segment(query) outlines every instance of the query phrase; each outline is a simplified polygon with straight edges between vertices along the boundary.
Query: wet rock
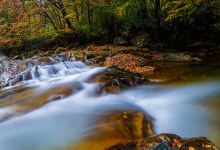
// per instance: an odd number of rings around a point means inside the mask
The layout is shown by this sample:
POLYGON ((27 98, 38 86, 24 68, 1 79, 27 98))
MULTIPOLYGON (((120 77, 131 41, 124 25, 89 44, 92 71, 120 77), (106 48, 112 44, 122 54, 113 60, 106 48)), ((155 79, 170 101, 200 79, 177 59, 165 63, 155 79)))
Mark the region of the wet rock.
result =
POLYGON ((97 150, 102 150, 107 148, 113 145, 121 143, 125 143, 128 141, 138 139, 147 136, 152 136, 152 135, 154 131, 152 124, 152 118, 146 114, 140 111, 130 110, 122 110, 120 111, 106 111, 104 112, 95 120, 96 128, 94 128, 90 135, 89 135, 85 138, 79 141, 70 148, 80 150, 94 149, 97 150))
POLYGON ((46 98, 48 102, 51 101, 59 100, 69 96, 73 91, 72 92, 71 88, 67 88, 63 87, 64 88, 53 89, 52 93, 53 91, 57 92, 54 94, 50 93, 48 93, 52 95, 48 96, 46 97, 48 98, 46 98))
POLYGON ((149 35, 147 34, 143 34, 145 35, 141 35, 134 37, 131 41, 132 45, 138 47, 142 48, 147 46, 150 42, 151 40, 149 35))
POLYGON ((129 44, 129 42, 122 37, 118 37, 114 38, 114 39, 113 43, 117 45, 124 45, 125 46, 129 44))
POLYGON ((10 119, 11 117, 12 119, 13 114, 7 113, 3 115, 0 115, 0 123, 10 119))
POLYGON ((49 97, 48 96, 48 101, 52 101, 59 100, 65 97, 62 95, 53 95, 49 97))
POLYGON ((116 93, 123 89, 125 89, 129 87, 132 87, 143 84, 143 83, 147 81, 143 79, 142 78, 140 75, 127 72, 117 68, 110 68, 108 69, 94 77, 92 80, 93 81, 97 82, 102 83, 102 89, 104 92, 111 93, 116 93))
POLYGON ((122 136, 126 137, 127 136, 131 138, 132 139, 137 139, 140 137, 148 136, 152 135, 154 131, 152 123, 152 118, 148 115, 140 111, 134 111, 129 110, 125 111, 119 111, 107 113, 102 115, 100 119, 101 124, 106 124, 107 129, 108 127, 112 128, 113 132, 121 134, 121 133, 125 134, 122 136), (110 126, 108 125, 113 124, 110 126), (121 131, 124 130, 126 131, 121 131))
POLYGON ((127 143, 128 144, 121 144, 110 147, 108 150, 152 150, 219 150, 213 143, 206 138, 205 137, 201 137, 188 139, 182 138, 176 135, 170 134, 159 134, 161 135, 157 135, 149 137, 135 141, 127 143))
POLYGON ((1 52, 0 55, 0 62, 6 60, 7 58, 5 56, 1 55, 1 52))
POLYGON ((34 67, 39 65, 43 66, 48 65, 52 65, 56 63, 64 62, 69 60, 73 60, 75 59, 71 57, 69 53, 66 53, 62 54, 55 54, 51 56, 53 57, 42 57, 36 56, 32 58, 20 60, 9 60, 5 59, 1 61, 0 62, 0 86, 3 87, 16 84, 19 82, 26 80, 30 80, 31 78, 31 71, 34 67))
POLYGON ((4 112, 1 112, 0 117, 0 122, 3 122, 9 119, 25 114, 38 108, 52 101, 55 101, 60 100, 67 97, 77 90, 80 90, 80 86, 77 82, 72 86, 63 86, 51 88, 39 94, 33 95, 32 96, 30 100, 27 100, 35 91, 29 88, 20 86, 14 87, 0 94, 1 101, 0 104, 1 107, 8 107, 13 106, 13 110, 8 111, 4 112), (17 98, 12 98, 12 97, 16 97, 17 98))
POLYGON ((38 57, 38 58, 31 60, 35 65, 50 65, 55 63, 53 59, 50 57, 38 57))

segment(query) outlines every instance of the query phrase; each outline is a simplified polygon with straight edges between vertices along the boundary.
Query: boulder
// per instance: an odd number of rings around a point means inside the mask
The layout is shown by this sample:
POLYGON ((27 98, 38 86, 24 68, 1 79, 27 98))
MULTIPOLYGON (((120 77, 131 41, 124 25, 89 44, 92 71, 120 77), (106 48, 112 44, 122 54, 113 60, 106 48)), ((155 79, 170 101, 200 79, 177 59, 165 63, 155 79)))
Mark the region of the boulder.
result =
POLYGON ((219 150, 213 143, 206 138, 205 137, 201 137, 188 139, 182 138, 176 135, 170 134, 159 134, 161 135, 157 135, 149 137, 135 141, 131 142, 129 142, 126 144, 119 144, 111 147, 107 150, 219 150))
POLYGON ((153 133, 152 118, 145 113, 140 111, 130 110, 116 110, 114 111, 106 111, 97 116, 97 119, 95 119, 95 123, 96 125, 92 132, 86 137, 80 140, 73 144, 73 146, 69 148, 71 149, 78 150, 89 150, 87 149, 102 150, 107 149, 107 148, 120 143, 126 143, 127 141, 131 141, 137 139, 142 138, 146 136, 152 136, 153 133))
POLYGON ((63 86, 52 88, 49 89, 45 91, 38 95, 33 96, 31 99, 32 100, 24 101, 24 99, 28 99, 28 97, 27 90, 31 95, 31 93, 36 91, 32 90, 31 90, 26 87, 20 86, 16 86, 10 89, 7 89, 0 95, 1 99, 1 105, 8 106, 13 105, 13 111, 9 110, 1 113, 0 116, 0 123, 12 118, 26 114, 31 111, 35 110, 52 101, 55 101, 60 100, 63 98, 67 97, 77 90, 77 91, 80 90, 81 86, 80 88, 81 85, 77 83, 75 83, 74 88, 70 86, 63 86), (16 99, 11 99, 10 100, 10 95, 15 96, 14 93, 20 93, 16 95, 16 99))
POLYGON ((182 53, 167 53, 165 56, 164 60, 166 61, 170 61, 183 62, 198 61, 202 61, 200 58, 194 57, 188 54, 182 53))
POLYGON ((102 83, 102 91, 108 93, 117 93, 121 91, 123 89, 125 89, 129 87, 132 87, 143 84, 146 81, 139 76, 141 75, 128 72, 125 71, 117 68, 110 68, 104 71, 105 72, 100 73, 93 78, 92 77, 92 81, 102 83))

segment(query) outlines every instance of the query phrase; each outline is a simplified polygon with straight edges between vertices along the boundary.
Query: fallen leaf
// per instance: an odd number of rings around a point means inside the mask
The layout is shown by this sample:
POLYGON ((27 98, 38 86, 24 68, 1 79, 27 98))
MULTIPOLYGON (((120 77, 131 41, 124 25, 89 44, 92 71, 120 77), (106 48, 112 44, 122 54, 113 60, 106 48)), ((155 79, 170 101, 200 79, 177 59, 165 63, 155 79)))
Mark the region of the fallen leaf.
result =
POLYGON ((189 147, 189 150, 195 150, 195 148, 193 147, 189 147))

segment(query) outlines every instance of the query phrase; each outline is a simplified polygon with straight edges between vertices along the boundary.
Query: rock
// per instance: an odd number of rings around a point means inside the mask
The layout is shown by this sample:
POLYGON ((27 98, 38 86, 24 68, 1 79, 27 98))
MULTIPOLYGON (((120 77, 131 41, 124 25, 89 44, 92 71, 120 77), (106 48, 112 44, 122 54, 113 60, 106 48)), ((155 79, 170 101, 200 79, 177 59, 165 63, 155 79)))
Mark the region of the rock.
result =
POLYGON ((147 46, 150 42, 151 40, 149 35, 147 34, 143 34, 145 35, 141 35, 134 37, 131 41, 132 45, 138 47, 142 48, 147 46))
POLYGON ((92 80, 96 82, 102 83, 102 90, 103 92, 112 93, 116 93, 123 89, 125 89, 129 87, 133 87, 139 85, 140 85, 144 82, 145 82, 141 77, 140 75, 127 72, 117 68, 110 68, 95 76, 92 80))
POLYGON ((41 57, 36 60, 36 64, 34 65, 50 65, 55 63, 54 59, 50 57, 41 57))
POLYGON ((37 56, 27 59, 9 60, 5 59, 1 61, 0 62, 0 87, 6 87, 4 86, 14 85, 19 82, 26 80, 30 80, 31 78, 31 72, 30 74, 31 69, 35 66, 42 65, 42 66, 47 65, 51 65, 53 64, 71 60, 72 62, 74 59, 70 53, 64 53, 62 54, 53 54, 52 57, 35 57, 37 56))
POLYGON ((201 61, 203 60, 197 57, 192 57, 192 61, 201 61))
POLYGON ((64 54, 60 55, 62 54, 56 55, 58 54, 54 54, 53 53, 52 58, 55 62, 56 63, 62 62, 65 61, 69 61, 70 57, 69 59, 69 54, 64 55, 66 54, 64 54))
POLYGON ((102 132, 109 132, 109 134, 113 133, 108 131, 110 131, 111 130, 106 130, 106 128, 111 128, 112 131, 117 134, 122 134, 125 136, 123 137, 128 137, 132 139, 137 139, 140 137, 146 136, 150 136, 152 135, 154 131, 152 123, 152 118, 144 113, 140 111, 126 110, 128 111, 120 111, 108 112, 101 115, 99 119, 99 123, 102 125, 106 125, 106 127, 102 126, 102 129, 104 129, 102 132))
POLYGON ((193 57, 190 55, 182 53, 168 53, 167 55, 166 53, 164 60, 166 61, 170 61, 183 62, 198 61, 203 61, 199 58, 195 57, 193 57))
POLYGON ((114 37, 113 43, 117 45, 124 45, 125 46, 129 44, 128 40, 127 42, 123 37, 116 37, 115 39, 114 37))
POLYGON ((74 146, 69 149, 86 150, 90 148, 96 150, 103 150, 113 145, 118 144, 122 142, 125 143, 128 141, 138 139, 147 136, 152 136, 153 132, 152 122, 152 118, 143 112, 139 111, 131 110, 116 110, 114 111, 106 111, 97 116, 97 119, 95 119, 95 123, 96 125, 92 132, 86 137, 82 139, 73 145, 74 146))
POLYGON ((0 54, 0 62, 5 60, 8 59, 4 56, 0 54))
POLYGON ((219 150, 213 143, 206 138, 205 137, 201 137, 188 139, 182 138, 176 135, 170 134, 159 134, 161 135, 157 135, 149 137, 135 141, 127 143, 128 144, 121 144, 110 147, 108 150, 152 150, 219 150))
POLYGON ((2 122, 15 117, 22 115, 41 107, 46 104, 52 101, 56 101, 69 96, 70 95, 74 92, 77 91, 79 91, 81 87, 81 85, 77 83, 75 83, 73 87, 71 86, 64 86, 56 87, 48 89, 40 94, 38 95, 33 96, 30 101, 24 101, 25 98, 26 100, 29 95, 27 93, 28 90, 28 93, 36 92, 36 91, 28 89, 27 87, 20 86, 16 86, 12 88, 7 90, 7 89, 0 95, 1 101, 1 106, 8 106, 13 105, 13 111, 11 111, 1 112, 0 117, 0 122, 2 122), (16 99, 10 98, 10 95, 12 95, 15 93, 19 93, 16 95, 16 99))

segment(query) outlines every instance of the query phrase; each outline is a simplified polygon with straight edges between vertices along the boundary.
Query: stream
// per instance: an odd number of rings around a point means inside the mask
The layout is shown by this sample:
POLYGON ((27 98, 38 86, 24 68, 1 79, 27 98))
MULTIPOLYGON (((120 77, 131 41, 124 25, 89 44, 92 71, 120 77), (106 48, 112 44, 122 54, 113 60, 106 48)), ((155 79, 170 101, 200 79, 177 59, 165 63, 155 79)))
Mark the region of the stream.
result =
MULTIPOLYGON (((162 80, 172 76, 172 80, 164 84, 148 84, 124 89, 118 93, 110 94, 102 90, 103 83, 92 80, 101 73, 109 69, 102 67, 91 67, 77 61, 65 61, 50 65, 39 65, 32 68, 31 72, 31 78, 17 83, 0 89, 0 150, 55 150, 78 149, 104 149, 113 143, 127 141, 133 139, 126 134, 132 133, 133 137, 140 138, 144 135, 139 136, 140 131, 136 128, 131 132, 132 128, 127 130, 122 129, 118 130, 114 130, 114 124, 118 122, 117 117, 112 119, 112 114, 126 113, 124 117, 127 119, 126 112, 135 112, 138 117, 140 112, 144 113, 152 122, 153 129, 156 134, 163 133, 173 133, 183 137, 192 137, 205 136, 220 147, 220 82, 219 78, 220 72, 219 68, 220 64, 216 63, 204 62, 204 64, 185 64, 169 63, 161 68, 165 68, 155 76, 151 76, 153 80, 162 80)), ((133 118, 132 125, 136 122, 135 127, 139 126, 139 120, 133 118)), ((125 127, 121 124, 120 128, 125 127)), ((128 124, 132 122, 127 121, 128 124)))

